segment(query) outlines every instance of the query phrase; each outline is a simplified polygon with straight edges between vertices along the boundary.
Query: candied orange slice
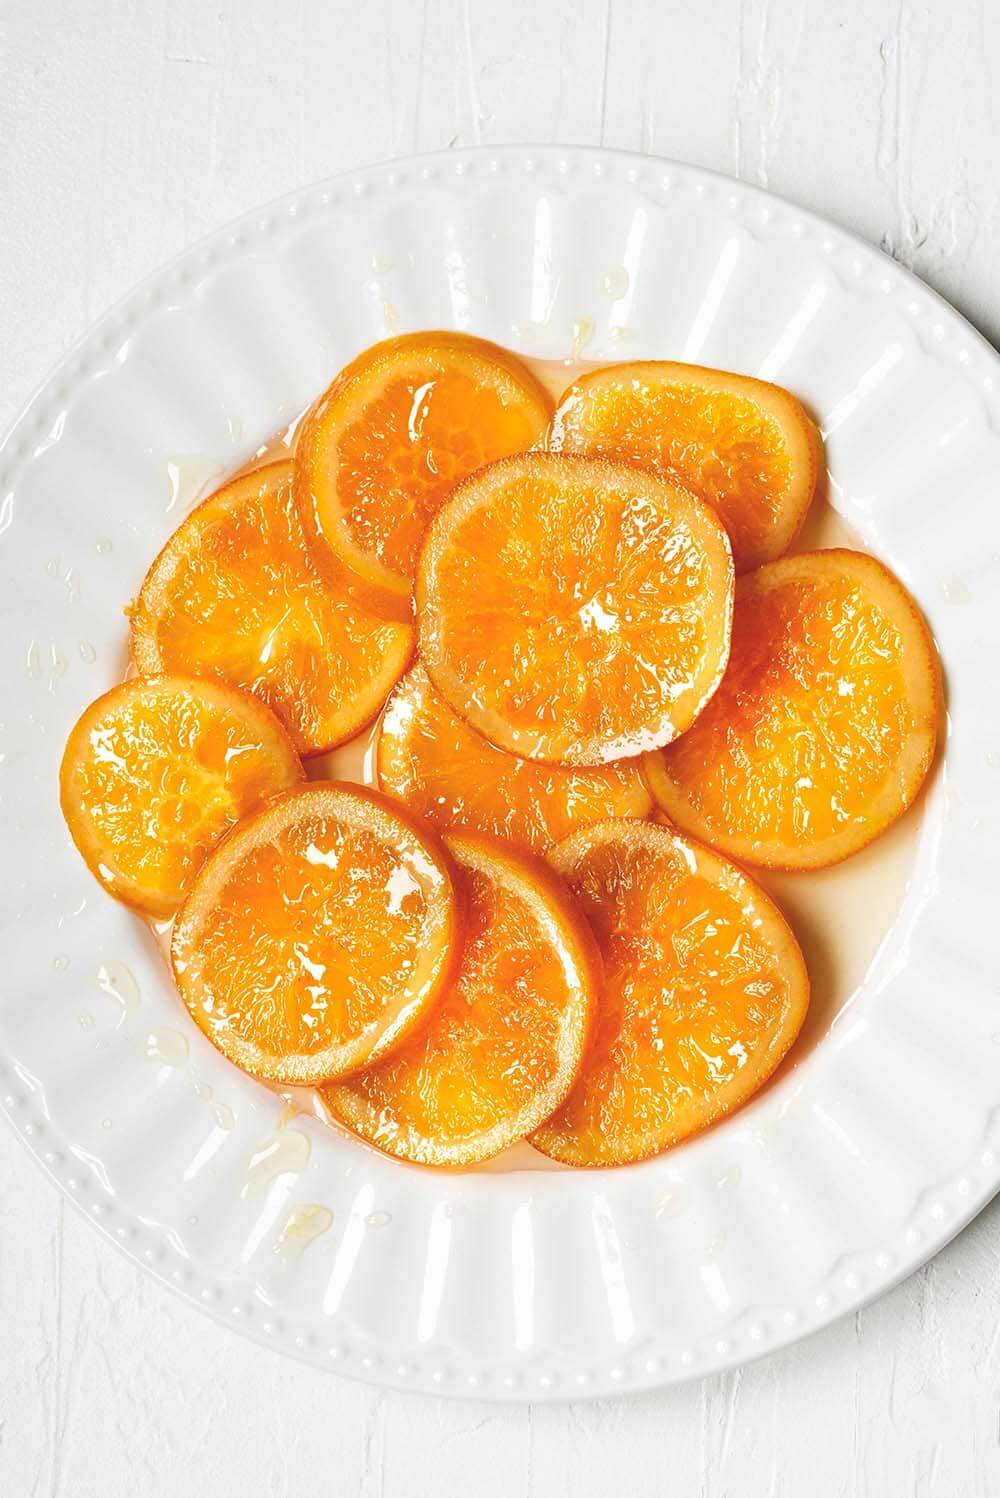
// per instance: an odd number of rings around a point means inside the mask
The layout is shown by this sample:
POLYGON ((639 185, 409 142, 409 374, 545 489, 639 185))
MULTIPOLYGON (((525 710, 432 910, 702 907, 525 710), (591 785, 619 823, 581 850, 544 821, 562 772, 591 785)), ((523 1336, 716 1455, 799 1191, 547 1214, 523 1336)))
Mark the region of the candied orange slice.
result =
POLYGON ((93 702, 74 726, 65 748, 60 771, 61 806, 73 840, 92 872, 113 897, 155 919, 172 915, 209 850, 236 822, 269 796, 302 779, 302 768, 288 735, 270 711, 250 695, 213 682, 170 675, 124 682, 93 702))
POLYGON ((299 434, 296 452, 296 491, 309 530, 328 544, 337 560, 367 588, 372 604, 391 617, 409 618, 415 562, 427 524, 459 481, 484 464, 527 448, 545 436, 553 402, 539 381, 511 354, 496 345, 459 333, 427 332, 393 338, 365 351, 339 374, 308 415, 299 434))
POLYGON ((605 974, 592 1039, 579 1076, 564 1105, 533 1134, 532 1143, 547 1156, 575 1166, 619 1165, 654 1155, 726 1115, 745 1102, 773 1072, 797 1035, 808 1004, 809 979, 797 941, 777 907, 753 881, 717 854, 670 831, 646 822, 601 823, 574 833, 550 852, 549 863, 567 882, 589 920, 603 958, 605 974))
POLYGON ((643 762, 654 797, 675 825, 741 860, 774 868, 811 869, 838 862, 866 845, 905 811, 919 790, 933 759, 941 707, 940 670, 931 636, 908 592, 881 563, 863 553, 834 549, 787 557, 739 580, 730 663, 722 685, 696 724, 675 745, 643 762))
POLYGON ((580 1065, 601 973, 592 935, 558 879, 545 866, 489 838, 457 834, 445 840, 458 868, 466 931, 458 972, 426 1025, 386 1061, 323 1091, 332 1114, 388 1154, 427 1165, 466 1165, 494 1154, 525 1136, 565 1098, 580 1065))
POLYGON ((196 1023, 225 1056, 257 1077, 288 1084, 314 1085, 353 1070, 390 1051, 430 1011, 461 947, 449 859, 436 839, 378 793, 332 782, 313 782, 277 798, 235 830, 205 863, 177 918, 172 941, 172 963, 179 991, 196 1023))
POLYGON ((693 720, 718 685, 727 659, 733 595, 733 568, 726 536, 714 513, 685 491, 634 467, 535 452, 500 462, 466 480, 434 520, 421 555, 416 592, 420 653, 434 684, 455 710, 497 747, 527 758, 584 766, 610 762, 669 742, 693 720))
POLYGON ((549 442, 553 450, 628 458, 647 466, 662 477, 685 486, 717 510, 730 536, 738 573, 780 556, 791 545, 813 497, 822 456, 816 428, 798 401, 781 387, 748 377, 685 364, 647 361, 612 365, 586 374, 566 389, 555 415, 549 442))
POLYGON ((433 686, 424 668, 417 664, 392 693, 380 723, 376 760, 379 785, 436 826, 503 836, 529 850, 541 853, 576 827, 610 817, 645 817, 654 805, 637 760, 583 770, 523 759, 495 748, 454 713, 433 686))
POLYGON ((150 568, 131 613, 132 656, 140 672, 179 671, 211 677, 251 690, 282 719, 303 756, 322 752, 350 738, 377 715, 389 691, 407 666, 413 647, 413 627, 372 617, 359 607, 339 581, 319 570, 309 551, 293 495, 291 463, 273 464, 238 477, 199 505, 173 534, 150 568))

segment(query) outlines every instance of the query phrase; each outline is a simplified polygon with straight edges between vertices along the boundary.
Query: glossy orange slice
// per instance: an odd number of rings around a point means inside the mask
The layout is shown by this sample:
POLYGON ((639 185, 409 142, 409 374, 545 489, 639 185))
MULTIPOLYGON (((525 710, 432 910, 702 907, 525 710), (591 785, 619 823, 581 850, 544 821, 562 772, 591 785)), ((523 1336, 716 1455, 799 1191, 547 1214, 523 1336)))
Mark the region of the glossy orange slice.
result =
POLYGON ((288 735, 270 711, 250 695, 216 683, 172 675, 126 681, 88 706, 69 736, 60 770, 61 807, 74 842, 93 873, 114 897, 149 916, 165 919, 173 913, 209 850, 234 824, 268 797, 302 779, 301 765, 288 735))
POLYGON ((582 766, 604 764, 667 743, 688 726, 716 689, 728 655, 734 575, 728 543, 715 514, 684 491, 634 467, 536 453, 502 461, 468 479, 434 520, 421 555, 416 594, 421 657, 435 685, 456 711, 497 747, 528 758, 582 766))
POLYGON ((580 1066, 601 970, 591 933, 561 884, 544 865, 516 853, 493 839, 463 835, 446 839, 458 869, 467 933, 457 974, 427 1024, 389 1059, 323 1092, 331 1113, 388 1154, 428 1165, 466 1165, 493 1155, 526 1135, 564 1099, 580 1066))
POLYGON ((606 822, 575 832, 548 855, 553 868, 566 880, 592 925, 604 963, 605 975, 593 1037, 579 1077, 565 1103, 531 1138, 539 1151, 576 1167, 620 1165, 656 1154, 735 1110, 770 1076, 796 1037, 808 1005, 809 979, 797 941, 778 909, 753 881, 713 852, 649 822, 606 822))
POLYGON ((838 862, 866 845, 905 811, 919 790, 933 759, 941 708, 940 670, 931 636, 908 592, 881 563, 863 553, 834 549, 784 558, 739 581, 731 658, 723 683, 699 720, 677 744, 645 761, 644 768, 656 799, 675 825, 741 860, 774 868, 811 869, 838 862))
POLYGON ((296 488, 302 512, 311 533, 327 544, 337 560, 367 588, 372 604, 391 617, 410 618, 413 573, 425 528, 458 481, 486 463, 529 447, 543 437, 553 410, 549 395, 527 368, 503 348, 461 333, 430 332, 400 336, 369 348, 342 371, 306 417, 296 449, 296 488))
POLYGON ((224 1055, 251 1074, 277 1083, 314 1085, 364 1065, 399 1044, 434 1004, 459 951, 459 932, 450 863, 439 842, 386 799, 373 792, 331 782, 314 782, 278 798, 239 826, 204 865, 178 917, 172 940, 172 963, 179 991, 196 1023, 224 1055))
POLYGON ((584 375, 565 391, 554 418, 550 444, 553 450, 627 458, 647 466, 662 477, 685 486, 716 508, 729 534, 738 573, 780 556, 791 545, 812 500, 822 459, 818 431, 798 401, 782 387, 747 377, 686 364, 647 361, 612 365, 584 375))
POLYGON ((417 664, 398 685, 389 700, 380 725, 376 756, 379 785, 436 826, 498 835, 539 854, 580 825, 610 817, 645 817, 654 805, 637 760, 589 769, 579 769, 522 759, 495 748, 457 716, 433 686, 424 668, 417 664))
POLYGON ((413 650, 413 627, 372 617, 352 601, 345 587, 319 570, 308 549, 293 494, 291 463, 277 463, 236 478, 198 506, 174 533, 150 568, 131 613, 132 655, 141 672, 184 671, 247 688, 269 705, 285 724, 303 756, 322 752, 350 738, 377 715, 389 691, 406 667, 413 650))

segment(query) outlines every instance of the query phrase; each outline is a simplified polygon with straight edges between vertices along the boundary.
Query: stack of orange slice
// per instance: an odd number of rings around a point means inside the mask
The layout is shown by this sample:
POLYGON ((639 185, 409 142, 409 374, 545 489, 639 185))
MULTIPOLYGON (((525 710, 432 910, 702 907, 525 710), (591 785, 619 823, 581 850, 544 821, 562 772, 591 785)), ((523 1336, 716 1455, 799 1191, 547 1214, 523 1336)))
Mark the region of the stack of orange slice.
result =
POLYGON ((772 1074, 794 1041, 808 1004, 809 978, 793 929, 740 863, 809 871, 850 856, 902 814, 916 797, 933 761, 942 697, 935 647, 914 602, 883 564, 856 550, 788 554, 816 489, 821 457, 817 429, 792 394, 753 378, 671 363, 621 364, 584 373, 553 404, 541 379, 506 350, 460 333, 420 333, 380 343, 348 364, 305 416, 289 458, 244 469, 186 518, 153 563, 130 613, 135 677, 89 706, 71 733, 62 764, 61 799, 74 842, 106 890, 149 917, 174 920, 170 957, 178 990, 194 1022, 229 1059, 271 1085, 319 1087, 331 1115, 371 1145, 418 1165, 471 1165, 524 1138, 565 1165, 620 1165, 668 1148, 740 1107, 772 1074), (332 780, 322 758, 381 715, 364 787, 332 780))

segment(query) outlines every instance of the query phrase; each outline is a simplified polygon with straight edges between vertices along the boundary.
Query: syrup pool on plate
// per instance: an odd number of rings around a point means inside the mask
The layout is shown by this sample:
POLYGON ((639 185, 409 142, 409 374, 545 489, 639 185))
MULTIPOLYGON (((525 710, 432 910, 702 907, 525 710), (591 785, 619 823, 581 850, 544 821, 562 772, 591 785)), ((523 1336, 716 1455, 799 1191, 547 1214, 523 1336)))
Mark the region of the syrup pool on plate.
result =
MULTIPOLYGON (((815 1047, 852 1000, 890 930, 903 903, 920 833, 923 803, 919 803, 868 848, 840 864, 815 872, 783 873, 754 868, 753 876, 778 902, 802 946, 811 977, 812 997, 803 1030, 779 1076, 815 1047)), ((378 721, 359 735, 325 755, 305 761, 310 779, 338 779, 370 786, 375 784, 374 753, 378 721)), ((869 553, 869 549, 829 501, 822 483, 792 553, 838 546, 869 553)), ((557 402, 566 388, 586 372, 615 361, 523 359, 557 402)), ((232 478, 290 455, 304 411, 231 473, 232 478)), ((523 1142, 476 1167, 480 1170, 562 1169, 523 1142)), ((273 1088, 300 1111, 331 1122, 318 1094, 309 1089, 273 1088)), ((154 928, 160 948, 169 955, 169 926, 154 928)))

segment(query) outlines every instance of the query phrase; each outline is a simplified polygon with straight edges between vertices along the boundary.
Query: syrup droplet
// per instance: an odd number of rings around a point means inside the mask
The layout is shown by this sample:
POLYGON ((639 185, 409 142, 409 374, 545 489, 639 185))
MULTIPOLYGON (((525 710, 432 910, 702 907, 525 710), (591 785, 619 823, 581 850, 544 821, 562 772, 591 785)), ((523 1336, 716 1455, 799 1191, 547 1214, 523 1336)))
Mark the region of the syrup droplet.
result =
POLYGON ((113 548, 112 543, 108 538, 99 538, 95 544, 95 549, 99 555, 106 555, 110 554, 113 548))
POLYGON ((81 1029, 87 1032, 93 1031, 95 1027, 95 1021, 92 1014, 86 1011, 78 1014, 78 1022, 81 1029))
POLYGON ((226 417, 226 424, 228 436, 230 440, 234 445, 241 441, 243 434, 243 423, 241 418, 237 416, 231 415, 226 417))
POLYGON ((168 492, 167 514, 177 509, 183 512, 189 509, 201 498, 207 494, 221 476, 223 470, 215 460, 205 454, 179 454, 166 461, 168 492))
POLYGON ((293 1209, 288 1215, 280 1231, 274 1247, 275 1253, 288 1260, 298 1259, 315 1240, 331 1228, 335 1214, 328 1208, 318 1204, 304 1204, 293 1209))
POLYGON ((210 1109, 214 1123, 217 1127, 225 1131, 230 1131, 234 1128, 236 1120, 233 1110, 226 1103, 215 1102, 210 1109))
POLYGON ((50 693, 54 691, 57 683, 67 671, 69 662, 54 641, 50 643, 49 679, 48 684, 50 693))
POLYGON ((52 960, 52 966, 55 971, 65 971, 70 965, 70 957, 64 954, 57 954, 52 960))
POLYGON ((378 1229, 387 1226, 392 1220, 391 1215, 388 1211, 382 1210, 376 1210, 368 1214, 365 1220, 367 1225, 371 1228, 378 1229))
POLYGON ((946 604, 970 604, 972 600, 972 592, 969 588, 969 584, 965 583, 960 577, 946 577, 942 584, 942 595, 945 600, 946 604))
POLYGON ((686 1188, 679 1185, 666 1190, 661 1197, 656 1209, 655 1216, 657 1220, 680 1217, 688 1210, 688 1200, 686 1188))
POLYGON ((629 286, 629 273, 624 265, 613 265, 606 270, 601 279, 601 287, 605 295, 612 300, 620 300, 627 294, 629 286))
POLYGON ((188 1059, 188 1043, 186 1037, 178 1031, 168 1029, 150 1030, 145 1037, 144 1053, 147 1060, 156 1064, 171 1067, 182 1067, 188 1059))
POLYGON ((955 576, 944 579, 941 586, 941 591, 945 602, 954 605, 966 605, 972 600, 972 594, 966 583, 959 577, 955 576))
POLYGON ((584 316, 573 322, 573 331, 570 355, 570 360, 576 360, 580 358, 582 351, 592 338, 594 333, 594 323, 592 318, 584 316))
POLYGON ((28 644, 25 661, 25 670, 32 679, 39 679, 41 675, 41 667, 38 643, 33 638, 28 644))
POLYGON ((97 988, 117 1003, 120 1010, 117 1028, 121 1027, 130 1013, 134 1012, 140 1004, 140 992, 138 984, 132 972, 124 962, 110 961, 98 967, 95 980, 97 988))
POLYGON ((384 332, 389 336, 398 330, 398 312, 393 303, 383 298, 381 304, 382 315, 384 332))
POLYGON ((311 1147, 308 1136, 297 1130, 285 1128, 264 1142, 251 1158, 248 1165, 245 1183, 241 1193, 244 1197, 264 1193, 281 1175, 296 1175, 301 1173, 308 1161, 311 1147))
POLYGON ((527 320, 512 323, 511 328, 515 338, 525 341, 537 341, 543 334, 549 326, 548 322, 536 320, 527 320))
POLYGON ((613 338, 622 342, 630 341, 633 335, 630 326, 624 325, 618 325, 612 328, 611 333, 613 338))
POLYGON ((78 644, 78 648, 80 659, 87 664, 91 664, 95 662, 97 658, 97 653, 95 647, 89 641, 81 640, 78 644))

